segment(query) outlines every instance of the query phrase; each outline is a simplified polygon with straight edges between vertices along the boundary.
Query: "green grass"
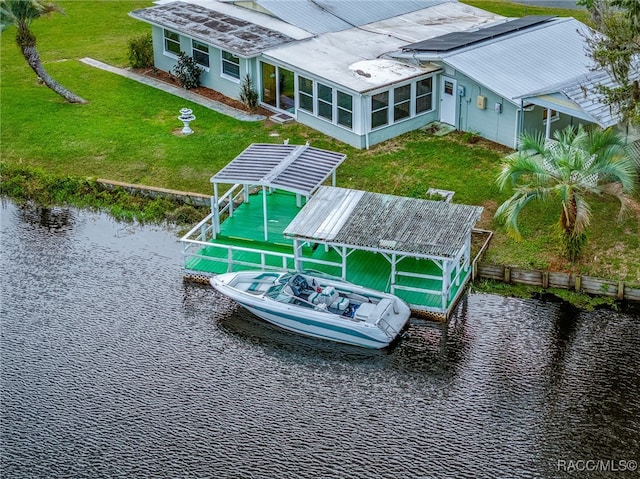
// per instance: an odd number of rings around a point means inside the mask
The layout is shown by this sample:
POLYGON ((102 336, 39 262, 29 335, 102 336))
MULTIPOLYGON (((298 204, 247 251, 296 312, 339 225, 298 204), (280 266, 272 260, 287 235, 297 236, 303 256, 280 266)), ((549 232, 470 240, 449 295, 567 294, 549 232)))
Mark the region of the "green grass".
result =
POLYGON ((461 0, 463 3, 488 11, 507 17, 520 17, 528 15, 554 15, 560 17, 573 17, 585 23, 588 21, 588 14, 587 10, 554 8, 535 6, 518 3, 505 0, 461 0))
MULTIPOLYGON (((338 186, 423 198, 430 187, 455 191, 454 202, 485 206, 485 212, 480 227, 497 231, 484 258, 488 261, 515 266, 566 270, 640 283, 640 258, 638 219, 630 218, 621 223, 616 222, 617 206, 613 201, 592 201, 594 215, 587 252, 579 263, 572 265, 562 259, 553 229, 560 212, 556 204, 528 206, 521 218, 524 241, 514 243, 492 219, 494 210, 510 193, 498 191, 494 181, 506 149, 483 140, 471 146, 459 132, 440 138, 416 131, 364 150, 357 150, 299 124, 276 125, 258 122, 240 122, 154 89, 83 64, 78 60, 87 56, 117 66, 127 66, 127 40, 149 30, 149 26, 127 16, 128 11, 153 5, 151 1, 133 0, 101 1, 58 1, 67 14, 38 20, 32 25, 45 66, 52 76, 76 93, 90 101, 85 105, 70 105, 39 83, 14 44, 15 28, 3 31, 0 46, 0 141, 2 161, 12 168, 40 168, 48 174, 62 177, 103 178, 187 191, 211 193, 209 178, 252 143, 280 141, 288 137, 293 145, 309 141, 313 146, 346 153, 347 159, 338 171, 338 186), (177 119, 180 107, 192 108, 197 118, 191 125, 195 133, 189 136, 175 135, 183 127, 177 119)), ((467 2, 509 16, 557 12, 498 1, 467 2)), ((583 12, 571 10, 556 14, 587 15, 583 12)))

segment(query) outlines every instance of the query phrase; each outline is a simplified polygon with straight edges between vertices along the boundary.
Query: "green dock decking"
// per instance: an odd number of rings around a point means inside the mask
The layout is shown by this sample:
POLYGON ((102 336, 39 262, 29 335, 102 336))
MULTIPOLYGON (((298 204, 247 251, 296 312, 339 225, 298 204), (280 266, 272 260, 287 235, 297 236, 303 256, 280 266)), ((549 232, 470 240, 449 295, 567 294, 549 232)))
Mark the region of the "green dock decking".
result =
POLYGON ((216 274, 244 270, 318 270, 366 287, 394 294, 402 298, 415 310, 448 318, 470 277, 471 232, 482 211, 481 207, 394 196, 335 187, 335 171, 346 155, 302 145, 276 144, 253 144, 210 179, 213 185, 212 212, 181 239, 185 268, 196 273, 216 274), (223 184, 234 185, 219 197, 219 186, 223 184), (333 186, 322 186, 331 177, 333 186))
MULTIPOLYGON (((283 269, 282 259, 278 256, 268 256, 263 260, 259 251, 287 255, 286 269, 295 270, 293 240, 283 235, 284 230, 301 210, 296 204, 296 195, 288 192, 276 191, 267 195, 269 242, 264 242, 264 230, 262 193, 251 195, 248 203, 243 203, 234 209, 234 215, 225 219, 220 226, 220 232, 215 239, 209 239, 210 246, 201 246, 196 253, 186 258, 185 267, 190 271, 213 274, 260 268, 264 263, 264 269, 283 269), (236 249, 233 255, 234 264, 229 263, 229 247, 236 249)), ((354 251, 349 257, 349 263, 346 279, 350 282, 389 293, 391 265, 381 254, 368 251, 354 251)), ((411 305, 439 309, 442 302, 442 294, 428 294, 396 289, 395 294, 411 305)), ((402 262, 404 272, 439 275, 442 271, 433 261, 426 259, 405 258, 402 262)), ((304 258, 337 263, 341 261, 340 255, 333 249, 321 245, 303 247, 304 258)), ((441 290, 442 281, 400 276, 395 284, 429 290, 441 290)), ((310 269, 315 269, 336 276, 342 275, 340 267, 314 263, 304 265, 310 269)), ((466 285, 466 275, 457 288, 453 288, 450 294, 452 300, 458 296, 458 290, 466 285)))

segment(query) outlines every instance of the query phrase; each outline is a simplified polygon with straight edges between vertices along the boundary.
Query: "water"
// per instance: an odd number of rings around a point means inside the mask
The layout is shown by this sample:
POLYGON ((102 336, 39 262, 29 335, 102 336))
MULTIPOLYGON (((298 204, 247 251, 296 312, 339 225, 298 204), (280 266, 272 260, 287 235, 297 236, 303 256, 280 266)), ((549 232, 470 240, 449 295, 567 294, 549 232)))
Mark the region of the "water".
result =
POLYGON ((5 202, 2 207, 1 301, 2 478, 491 478, 638 477, 632 466, 640 457, 640 317, 611 311, 581 312, 557 303, 474 294, 465 297, 448 327, 414 319, 409 336, 390 352, 369 351, 297 336, 269 326, 204 286, 184 283, 176 231, 118 223, 102 215, 78 210, 21 208, 5 202))

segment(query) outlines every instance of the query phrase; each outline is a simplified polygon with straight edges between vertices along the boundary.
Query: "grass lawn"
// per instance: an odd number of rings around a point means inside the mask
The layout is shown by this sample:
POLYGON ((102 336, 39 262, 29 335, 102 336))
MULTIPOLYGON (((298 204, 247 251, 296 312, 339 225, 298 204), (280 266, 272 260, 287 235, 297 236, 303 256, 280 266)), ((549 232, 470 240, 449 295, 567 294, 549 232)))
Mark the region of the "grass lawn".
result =
MULTIPOLYGON (((594 213, 590 242, 584 258, 572 266, 561 259, 553 228, 559 215, 558 205, 530 205, 521 218, 524 241, 514 243, 492 219, 495 208, 511 194, 499 191, 494 182, 506 149, 484 141, 471 145, 464 141, 465 135, 454 133, 442 138, 415 131, 365 150, 357 150, 299 124, 276 125, 269 122, 241 122, 124 78, 85 65, 78 60, 87 56, 116 66, 127 67, 127 40, 149 30, 149 26, 126 15, 132 10, 153 5, 149 0, 119 0, 115 1, 57 1, 67 14, 37 20, 32 26, 45 67, 58 81, 90 102, 84 106, 67 104, 46 87, 39 85, 14 43, 15 29, 11 28, 2 33, 0 48, 0 111, 2 123, 0 134, 2 161, 41 168, 53 174, 110 179, 210 194, 209 178, 254 141, 272 143, 288 138, 293 145, 309 141, 313 146, 346 153, 347 159, 338 172, 338 186, 423 198, 430 187, 456 191, 453 201, 486 207, 480 227, 497 232, 484 260, 516 266, 569 270, 640 284, 640 257, 638 220, 630 217, 621 223, 616 222, 617 206, 613 201, 592 200, 594 213), (182 125, 177 119, 180 108, 191 107, 197 118, 191 125, 195 133, 189 136, 175 135, 182 125)), ((469 1, 468 3, 507 15, 540 14, 556 11, 497 1, 469 1)), ((586 13, 560 10, 559 15, 586 13)))

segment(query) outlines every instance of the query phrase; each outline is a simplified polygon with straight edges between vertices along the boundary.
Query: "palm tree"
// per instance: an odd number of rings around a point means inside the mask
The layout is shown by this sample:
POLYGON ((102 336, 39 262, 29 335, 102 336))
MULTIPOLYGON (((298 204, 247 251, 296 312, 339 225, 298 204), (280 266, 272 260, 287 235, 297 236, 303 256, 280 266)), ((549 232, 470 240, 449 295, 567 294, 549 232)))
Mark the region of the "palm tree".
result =
POLYGON ((638 212, 638 204, 631 196, 635 190, 637 173, 635 162, 628 154, 621 136, 610 129, 588 131, 581 126, 576 129, 570 126, 555 133, 554 140, 546 140, 542 134, 522 134, 520 151, 507 156, 496 182, 502 190, 511 184, 514 188, 514 194, 497 209, 495 217, 505 222, 508 233, 517 240, 521 238, 517 223, 520 212, 531 200, 559 199, 562 207, 559 224, 565 254, 572 262, 577 259, 586 243, 586 231, 591 221, 591 210, 587 200, 589 196, 607 194, 617 197, 621 204, 620 215, 630 207, 638 212))
POLYGON ((36 37, 29 28, 32 21, 43 16, 62 11, 56 4, 47 0, 0 0, 0 31, 4 31, 8 27, 12 25, 17 27, 16 41, 21 50, 24 57, 31 68, 45 85, 71 103, 86 103, 86 101, 55 81, 46 71, 43 66, 36 47, 36 37))

